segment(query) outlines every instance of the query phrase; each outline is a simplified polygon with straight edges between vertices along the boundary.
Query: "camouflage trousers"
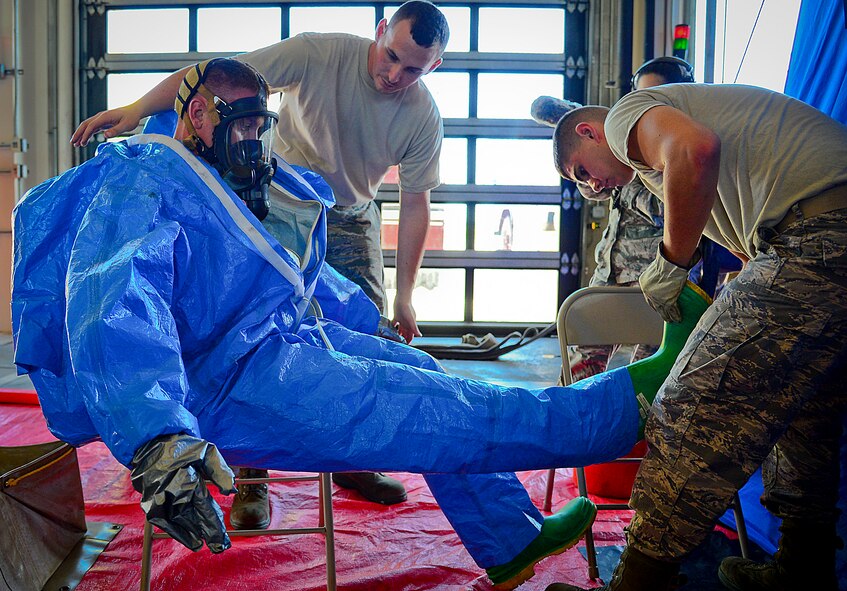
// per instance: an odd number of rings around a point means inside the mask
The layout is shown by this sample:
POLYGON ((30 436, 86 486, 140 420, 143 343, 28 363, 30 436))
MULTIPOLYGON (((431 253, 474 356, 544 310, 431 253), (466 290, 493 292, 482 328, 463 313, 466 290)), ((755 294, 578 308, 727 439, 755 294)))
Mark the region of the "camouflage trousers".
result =
POLYGON ((327 210, 327 251, 325 260, 344 276, 360 286, 368 297, 374 302, 381 313, 385 315, 386 297, 383 270, 383 258, 381 244, 381 219, 379 205, 373 200, 364 205, 338 206, 327 210))
POLYGON ((640 551, 659 559, 679 560, 698 546, 727 508, 734 494, 762 464, 765 490, 761 501, 777 517, 798 517, 811 524, 833 524, 837 518, 840 435, 845 403, 847 348, 847 208, 795 222, 780 234, 770 228, 759 229, 758 254, 724 290, 704 315, 680 355, 657 398, 646 429, 650 450, 640 469, 630 502, 636 512, 628 531, 629 543, 640 551))

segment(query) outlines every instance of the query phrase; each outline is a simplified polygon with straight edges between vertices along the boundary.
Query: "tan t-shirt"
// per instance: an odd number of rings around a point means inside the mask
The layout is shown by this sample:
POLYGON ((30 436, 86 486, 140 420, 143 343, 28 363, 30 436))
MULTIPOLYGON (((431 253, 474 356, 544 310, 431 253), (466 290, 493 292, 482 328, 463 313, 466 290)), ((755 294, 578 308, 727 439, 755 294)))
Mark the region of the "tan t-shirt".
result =
POLYGON ((265 48, 237 56, 261 72, 273 90, 283 92, 275 149, 288 162, 306 167, 322 175, 333 189, 338 204, 347 206, 372 200, 390 166, 399 164, 400 189, 409 192, 422 192, 439 186, 438 163, 443 132, 441 117, 429 92, 420 81, 397 93, 381 95, 367 71, 368 49, 373 41, 348 34, 303 33, 265 48))
POLYGON ((662 174, 630 159, 627 153, 627 139, 634 125, 647 110, 656 106, 667 105, 678 109, 715 132, 722 141, 718 187, 718 197, 703 234, 731 250, 755 257, 754 240, 758 226, 771 226, 779 222, 794 203, 818 194, 831 187, 847 183, 847 128, 811 106, 782 94, 755 87, 735 85, 672 84, 631 93, 620 100, 611 110, 605 122, 605 131, 611 150, 617 158, 633 167, 649 189, 664 201, 662 174))

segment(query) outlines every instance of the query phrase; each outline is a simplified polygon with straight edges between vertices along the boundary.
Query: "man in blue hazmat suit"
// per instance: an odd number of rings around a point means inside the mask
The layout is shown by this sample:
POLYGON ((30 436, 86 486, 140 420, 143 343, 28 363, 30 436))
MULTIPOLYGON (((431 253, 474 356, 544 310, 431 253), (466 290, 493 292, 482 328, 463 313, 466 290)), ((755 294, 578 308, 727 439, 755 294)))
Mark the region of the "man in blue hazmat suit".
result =
POLYGON ((101 146, 93 159, 32 189, 15 209, 13 312, 16 365, 34 381, 51 432, 76 446, 100 438, 128 469, 149 520, 190 548, 221 552, 230 546, 221 511, 202 482, 207 477, 224 493, 234 492, 233 475, 226 463, 282 470, 323 471, 386 470, 424 473, 432 492, 468 550, 499 589, 513 589, 533 574, 533 564, 576 543, 597 512, 587 499, 576 499, 553 516, 543 518, 512 471, 584 464, 614 459, 631 448, 642 422, 626 373, 598 375, 589 385, 533 391, 447 376, 432 358, 408 346, 375 336, 379 314, 357 289, 321 263, 325 247, 325 207, 333 203, 288 164, 272 160, 270 146, 276 115, 266 109, 267 85, 253 69, 232 59, 218 59, 200 64, 186 79, 176 104, 182 116, 177 138, 147 134, 101 146), (290 234, 284 245, 270 236, 252 213, 264 215, 270 182, 291 198, 290 234), (313 298, 322 304, 324 320, 309 308, 313 298))

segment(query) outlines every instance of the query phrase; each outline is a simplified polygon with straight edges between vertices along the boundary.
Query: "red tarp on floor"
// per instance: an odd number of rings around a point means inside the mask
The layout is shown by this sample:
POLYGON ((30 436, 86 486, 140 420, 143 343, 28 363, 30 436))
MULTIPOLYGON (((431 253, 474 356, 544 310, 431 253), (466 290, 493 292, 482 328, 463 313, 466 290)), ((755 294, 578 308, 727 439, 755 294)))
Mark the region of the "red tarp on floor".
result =
MULTIPOLYGON (((333 505, 335 521, 338 586, 344 591, 465 590, 485 591, 492 588, 482 571, 472 562, 433 499, 423 479, 419 475, 398 474, 408 490, 408 501, 388 508, 358 500, 355 492, 334 488, 333 505)), ((204 550, 193 553, 171 540, 154 540, 153 590, 206 589, 300 591, 325 589, 324 543, 321 535, 233 538, 233 547, 219 556, 204 550)), ((121 523, 125 525, 78 586, 77 591, 132 589, 139 588, 143 516, 126 469, 115 461, 103 444, 93 443, 78 450, 88 521, 121 523)), ((271 486, 272 527, 313 526, 317 521, 317 485, 312 482, 275 484, 271 486)), ((0 446, 33 444, 52 440, 38 406, 23 404, 0 404, 0 446)), ((561 555, 548 558, 537 567, 537 575, 520 589, 527 591, 543 590, 549 583, 560 581, 589 586, 586 561, 575 547, 561 555)), ((622 529, 628 519, 628 512, 600 512, 595 529, 599 544, 623 542, 622 529)), ((576 494, 569 470, 559 470, 553 506, 558 507, 576 494)), ((520 475, 538 505, 542 503, 547 471, 534 471, 520 475)), ((231 498, 216 496, 227 514, 231 498)))

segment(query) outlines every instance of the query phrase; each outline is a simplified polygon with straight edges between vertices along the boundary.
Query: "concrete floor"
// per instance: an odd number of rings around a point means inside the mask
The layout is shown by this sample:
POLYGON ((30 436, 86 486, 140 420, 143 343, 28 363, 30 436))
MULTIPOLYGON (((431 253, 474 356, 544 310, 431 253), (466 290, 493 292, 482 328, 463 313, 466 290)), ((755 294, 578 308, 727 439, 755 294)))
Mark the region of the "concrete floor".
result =
MULTIPOLYGON (((541 388, 555 385, 559 376, 561 364, 561 357, 558 339, 554 337, 545 337, 534 341, 493 361, 441 360, 442 365, 451 374, 495 383, 506 386, 519 386, 531 388, 541 388)), ((448 344, 459 343, 459 339, 420 338, 414 341, 423 343, 448 344)))

